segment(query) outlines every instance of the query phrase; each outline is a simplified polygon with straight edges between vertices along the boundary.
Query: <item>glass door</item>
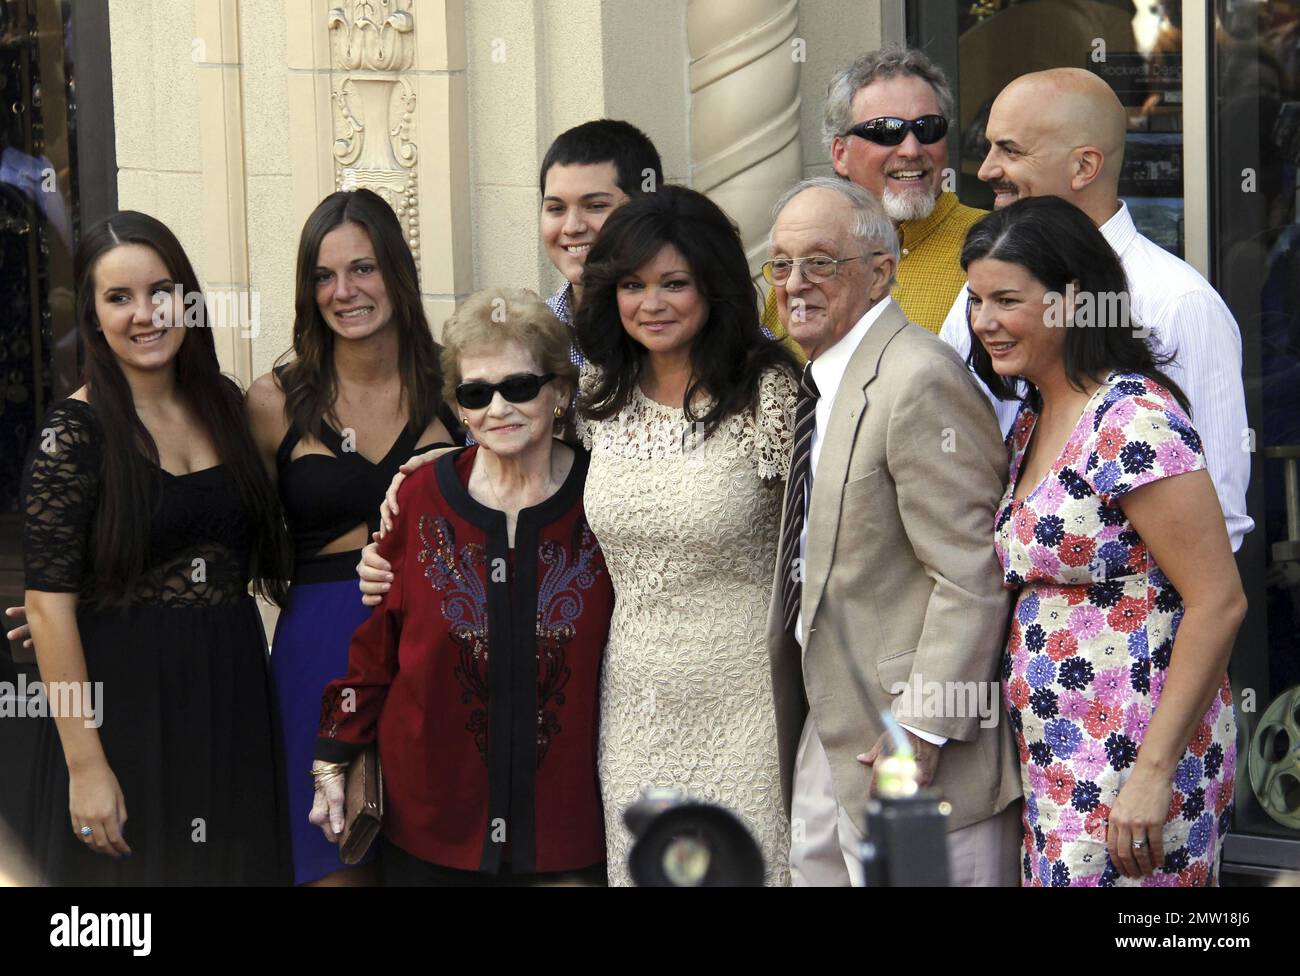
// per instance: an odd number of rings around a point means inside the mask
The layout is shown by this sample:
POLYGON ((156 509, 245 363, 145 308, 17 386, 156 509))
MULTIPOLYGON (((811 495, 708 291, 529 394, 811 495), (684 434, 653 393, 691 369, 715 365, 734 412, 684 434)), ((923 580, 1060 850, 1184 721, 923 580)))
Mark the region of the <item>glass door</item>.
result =
POLYGON ((1300 870, 1300 471, 1300 226, 1297 222, 1297 201, 1300 196, 1300 1, 1214 0, 1211 46, 1211 232, 1213 281, 1237 319, 1242 334, 1249 428, 1244 447, 1253 452, 1248 507, 1256 525, 1238 557, 1251 609, 1235 650, 1233 668, 1242 734, 1238 766, 1235 829, 1225 848, 1225 861, 1247 871, 1282 866, 1300 870))
POLYGON ((78 369, 74 316, 72 256, 78 216, 75 88, 71 76, 71 4, 66 0, 3 0, 0 4, 0 600, 21 599, 20 486, 23 464, 36 426, 53 398, 65 396, 75 388, 78 369))
POLYGON ((1128 129, 1120 191, 1140 232, 1182 258, 1186 250, 1183 150, 1184 126, 1182 29, 1179 4, 1113 0, 910 0, 907 7, 907 43, 922 49, 943 66, 953 83, 957 100, 956 138, 949 136, 951 166, 959 175, 959 196, 968 206, 992 208, 992 192, 975 177, 988 149, 984 131, 992 101, 1008 83, 1023 74, 1058 67, 1077 67, 1093 72, 1110 84, 1128 111, 1128 129))

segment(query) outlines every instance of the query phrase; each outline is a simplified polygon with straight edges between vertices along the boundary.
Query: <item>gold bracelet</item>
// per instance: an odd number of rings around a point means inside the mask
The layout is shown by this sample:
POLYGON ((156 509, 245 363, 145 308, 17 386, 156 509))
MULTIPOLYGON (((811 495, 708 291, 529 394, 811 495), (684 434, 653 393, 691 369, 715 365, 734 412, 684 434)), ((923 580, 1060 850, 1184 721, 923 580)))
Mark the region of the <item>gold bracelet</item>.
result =
POLYGON ((347 767, 347 763, 327 763, 321 767, 315 767, 310 771, 313 778, 318 779, 331 775, 339 774, 345 772, 347 767))

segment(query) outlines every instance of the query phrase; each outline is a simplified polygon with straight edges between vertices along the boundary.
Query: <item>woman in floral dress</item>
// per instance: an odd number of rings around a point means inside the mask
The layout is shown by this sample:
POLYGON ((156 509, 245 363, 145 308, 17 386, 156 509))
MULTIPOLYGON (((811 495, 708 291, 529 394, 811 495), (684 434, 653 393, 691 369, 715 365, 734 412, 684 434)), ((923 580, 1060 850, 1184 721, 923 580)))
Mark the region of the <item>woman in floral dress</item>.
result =
POLYGON ((1219 853, 1230 815, 1236 760, 1236 728, 1226 666, 1246 606, 1221 511, 1182 392, 1157 367, 1139 324, 1127 320, 1125 303, 1097 300, 1127 293, 1123 269, 1098 230, 1082 212, 1055 197, 1040 197, 999 210, 971 229, 962 254, 971 289, 972 366, 995 393, 1008 399, 1018 376, 1029 388, 1011 436, 1010 482, 996 518, 995 543, 1008 587, 1020 589, 1002 671, 1004 701, 1020 753, 1025 798, 1023 876, 1026 885, 1203 885, 1216 883, 1219 853))

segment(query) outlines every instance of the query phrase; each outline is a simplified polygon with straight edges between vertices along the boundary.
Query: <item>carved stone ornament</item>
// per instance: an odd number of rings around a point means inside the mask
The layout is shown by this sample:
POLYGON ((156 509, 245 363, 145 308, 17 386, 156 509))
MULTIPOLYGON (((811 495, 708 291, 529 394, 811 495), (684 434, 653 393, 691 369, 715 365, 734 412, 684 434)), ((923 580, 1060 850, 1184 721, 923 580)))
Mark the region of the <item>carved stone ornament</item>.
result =
POLYGON ((411 8, 412 0, 353 0, 330 10, 327 24, 333 40, 333 63, 335 68, 346 70, 396 71, 409 70, 414 64, 413 36, 414 18, 411 8))
POLYGON ((384 198, 395 210, 418 265, 419 257, 419 225, 416 146, 413 137, 416 102, 416 87, 400 73, 412 69, 414 62, 414 29, 413 0, 352 0, 330 10, 328 18, 333 74, 339 79, 332 89, 335 139, 333 145, 337 188, 342 190, 369 189, 384 198))

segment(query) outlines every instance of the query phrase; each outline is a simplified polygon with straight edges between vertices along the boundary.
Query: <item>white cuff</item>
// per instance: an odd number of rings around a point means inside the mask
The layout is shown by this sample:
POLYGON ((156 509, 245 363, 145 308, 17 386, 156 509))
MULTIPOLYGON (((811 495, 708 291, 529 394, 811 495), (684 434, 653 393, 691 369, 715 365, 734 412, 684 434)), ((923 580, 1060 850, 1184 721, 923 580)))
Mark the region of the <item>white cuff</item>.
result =
POLYGON ((917 737, 933 745, 941 747, 948 741, 948 737, 938 735, 912 727, 904 723, 899 723, 903 728, 917 737))

